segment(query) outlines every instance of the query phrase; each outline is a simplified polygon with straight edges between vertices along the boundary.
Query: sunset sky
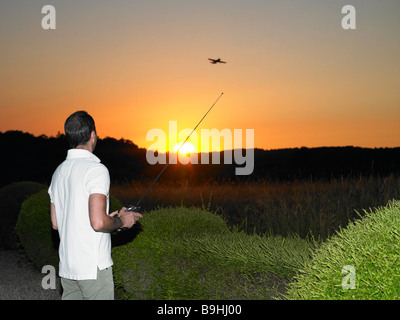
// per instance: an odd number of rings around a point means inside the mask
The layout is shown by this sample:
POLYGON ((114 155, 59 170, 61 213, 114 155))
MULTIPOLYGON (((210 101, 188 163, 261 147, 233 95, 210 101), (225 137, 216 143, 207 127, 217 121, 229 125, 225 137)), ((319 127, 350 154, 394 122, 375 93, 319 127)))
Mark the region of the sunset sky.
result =
POLYGON ((220 94, 225 93, 198 129, 254 129, 254 145, 258 148, 268 149, 327 146, 399 147, 400 140, 400 0, 216 0, 212 1, 174 0, 86 0, 78 1, 45 0, 0 0, 0 131, 19 130, 38 135, 54 136, 63 130, 64 121, 74 111, 85 109, 94 117, 99 137, 127 138, 141 147, 148 148, 155 141, 145 141, 148 130, 159 128, 168 133, 169 121, 177 121, 178 129, 193 128, 220 94), (52 4, 56 10, 56 30, 42 30, 42 6, 52 4), (352 4, 356 10, 356 30, 342 29, 342 6, 352 4), (220 58, 228 64, 211 65, 207 58, 220 58))

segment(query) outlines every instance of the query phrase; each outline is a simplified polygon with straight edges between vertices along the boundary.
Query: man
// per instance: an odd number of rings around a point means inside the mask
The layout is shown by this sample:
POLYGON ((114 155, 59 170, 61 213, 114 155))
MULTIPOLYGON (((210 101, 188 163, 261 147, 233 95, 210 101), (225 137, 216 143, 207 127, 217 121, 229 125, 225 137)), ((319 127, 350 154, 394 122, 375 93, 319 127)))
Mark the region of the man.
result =
POLYGON ((71 148, 68 152, 66 160, 60 164, 54 173, 48 190, 51 202, 51 220, 53 229, 58 230, 60 238, 59 255, 59 273, 63 290, 62 299, 114 299, 114 287, 112 271, 111 244, 111 232, 121 228, 131 228, 142 215, 135 212, 125 212, 125 207, 108 215, 110 179, 108 170, 93 153, 97 140, 95 125, 93 118, 86 111, 78 111, 69 116, 64 125, 65 133, 71 148))

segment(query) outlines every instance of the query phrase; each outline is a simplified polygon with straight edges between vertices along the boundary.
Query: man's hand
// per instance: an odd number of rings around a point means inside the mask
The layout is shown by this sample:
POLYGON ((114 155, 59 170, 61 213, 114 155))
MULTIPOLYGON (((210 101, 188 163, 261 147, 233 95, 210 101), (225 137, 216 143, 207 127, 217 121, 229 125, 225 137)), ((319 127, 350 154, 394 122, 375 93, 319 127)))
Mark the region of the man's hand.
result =
POLYGON ((119 211, 118 216, 122 221, 122 227, 120 228, 131 228, 139 219, 143 217, 142 214, 141 214, 137 212, 127 211, 125 210, 128 208, 124 207, 119 211))
POLYGON ((89 209, 90 221, 92 226, 95 231, 102 232, 112 232, 119 229, 124 228, 130 228, 143 216, 139 213, 135 212, 127 212, 125 207, 121 208, 118 214, 118 211, 112 212, 109 216, 106 212, 107 203, 106 200, 106 196, 102 194, 91 194, 89 197, 89 209))

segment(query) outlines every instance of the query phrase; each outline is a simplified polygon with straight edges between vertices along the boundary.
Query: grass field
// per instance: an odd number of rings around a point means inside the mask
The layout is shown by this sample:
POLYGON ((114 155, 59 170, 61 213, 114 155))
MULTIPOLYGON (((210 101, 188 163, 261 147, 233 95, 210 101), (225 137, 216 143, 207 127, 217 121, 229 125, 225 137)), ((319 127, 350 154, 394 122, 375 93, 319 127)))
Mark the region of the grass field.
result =
MULTIPOLYGON (((145 213, 139 224, 130 231, 128 242, 114 243, 113 254, 118 297, 122 299, 300 299, 397 299, 398 285, 397 251, 400 203, 391 199, 400 199, 400 177, 389 176, 385 178, 376 177, 353 179, 343 179, 326 182, 304 181, 285 183, 254 182, 237 184, 229 181, 199 185, 188 183, 174 184, 158 183, 143 202, 145 213), (357 290, 343 291, 340 281, 344 277, 342 269, 346 266, 352 266, 357 274, 357 290)), ((49 197, 45 188, 23 202, 18 218, 17 231, 22 246, 27 254, 39 268, 47 264, 56 264, 57 256, 49 224, 49 197)), ((111 212, 123 204, 135 203, 150 184, 145 182, 126 185, 112 185, 111 212)))
MULTIPOLYGON (((376 208, 385 205, 393 199, 400 199, 400 177, 389 176, 325 181, 302 181, 287 183, 254 182, 238 184, 230 182, 193 185, 188 182, 173 185, 164 183, 157 184, 143 202, 144 209, 150 211, 156 207, 177 206, 169 214, 176 215, 187 207, 198 207, 208 209, 224 218, 232 232, 205 233, 200 236, 180 236, 170 243, 161 234, 174 234, 164 230, 168 224, 158 211, 149 212, 144 222, 159 214, 162 220, 148 247, 149 252, 160 252, 160 261, 154 262, 163 280, 155 281, 154 296, 140 297, 137 290, 125 292, 127 299, 149 298, 186 299, 206 298, 213 299, 365 299, 396 299, 397 285, 390 285, 399 279, 386 264, 393 265, 393 259, 397 261, 390 244, 396 231, 390 232, 398 223, 398 207, 390 206, 375 212, 376 208), (349 264, 357 269, 357 290, 342 290, 341 281, 343 277, 342 268, 349 264), (195 279, 194 284, 183 291, 181 280, 188 284, 190 279, 195 279), (181 252, 176 251, 171 243, 177 243, 176 248, 186 248, 181 252), (210 265, 218 269, 211 278, 210 265), (385 244, 389 253, 379 251, 385 244), (236 283, 232 288, 224 287, 229 283, 236 283), (164 275, 169 275, 170 282, 165 282, 164 275), (319 279, 327 273, 325 282, 319 279), (377 259, 369 260, 377 252, 377 259), (375 234, 380 227, 379 239, 375 234), (381 276, 379 270, 387 270, 381 276), (361 233, 369 236, 359 238, 361 233), (332 267, 326 268, 332 260, 332 267), (161 237, 162 241, 153 241, 161 237), (218 292, 211 288, 220 288, 218 292)), ((129 185, 113 186, 112 193, 124 203, 134 203, 144 193, 149 183, 134 183, 129 185)), ((120 278, 140 278, 137 267, 130 258, 123 265, 120 278)), ((121 254, 125 251, 140 254, 141 241, 137 239, 128 246, 114 251, 121 261, 132 254, 121 254)), ((190 231, 197 222, 187 223, 186 229, 190 231)), ((159 279, 156 273, 153 279, 159 279)))
MULTIPOLYGON (((393 199, 400 199, 400 178, 393 176, 388 177, 348 178, 329 181, 302 181, 282 183, 268 181, 236 183, 229 181, 218 183, 213 182, 198 184, 188 181, 173 184, 162 182, 157 182, 142 203, 143 210, 151 210, 157 207, 174 206, 204 207, 223 216, 230 227, 235 226, 242 230, 251 233, 255 232, 259 234, 265 233, 285 236, 296 234, 303 238, 311 234, 315 237, 324 240, 334 233, 340 227, 346 226, 349 222, 359 217, 358 213, 365 209, 378 207, 393 199)), ((112 186, 111 193, 124 204, 135 203, 150 185, 151 181, 145 182, 132 182, 131 184, 112 186)))

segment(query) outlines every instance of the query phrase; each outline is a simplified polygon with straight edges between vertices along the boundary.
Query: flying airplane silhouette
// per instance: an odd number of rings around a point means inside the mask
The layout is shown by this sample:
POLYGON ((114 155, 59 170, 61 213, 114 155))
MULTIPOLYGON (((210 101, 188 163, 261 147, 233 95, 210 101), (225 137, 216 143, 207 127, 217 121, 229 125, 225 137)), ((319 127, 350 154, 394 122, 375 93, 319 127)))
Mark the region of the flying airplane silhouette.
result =
POLYGON ((226 63, 225 61, 221 61, 221 60, 220 58, 216 59, 214 59, 208 58, 209 61, 210 59, 210 63, 213 64, 222 63, 226 63))

